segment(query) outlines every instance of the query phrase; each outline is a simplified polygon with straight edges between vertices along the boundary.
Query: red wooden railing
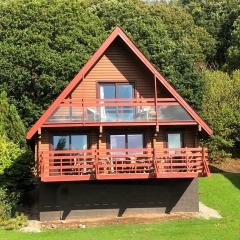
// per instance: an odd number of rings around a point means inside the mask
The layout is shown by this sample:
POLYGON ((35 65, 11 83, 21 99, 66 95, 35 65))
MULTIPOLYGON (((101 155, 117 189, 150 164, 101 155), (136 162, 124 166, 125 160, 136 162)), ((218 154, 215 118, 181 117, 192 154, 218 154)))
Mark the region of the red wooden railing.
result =
POLYGON ((170 149, 166 148, 162 149, 144 148, 139 149, 103 149, 81 150, 55 151, 45 151, 40 153, 40 176, 42 181, 75 181, 101 179, 129 179, 152 178, 191 178, 201 176, 208 176, 210 173, 208 166, 207 149, 201 148, 182 148, 170 149))

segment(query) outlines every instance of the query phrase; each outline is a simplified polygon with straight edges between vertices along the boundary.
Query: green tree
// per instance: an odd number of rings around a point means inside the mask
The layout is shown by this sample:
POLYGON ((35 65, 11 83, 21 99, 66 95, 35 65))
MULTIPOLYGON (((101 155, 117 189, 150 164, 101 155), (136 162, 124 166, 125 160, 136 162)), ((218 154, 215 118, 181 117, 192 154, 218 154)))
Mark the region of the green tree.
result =
POLYGON ((141 1, 122 0, 118 1, 114 0, 106 0, 104 1, 94 0, 89 2, 89 7, 93 13, 97 15, 103 22, 105 29, 109 32, 117 25, 121 26, 128 34, 142 51, 155 65, 158 69, 193 106, 197 108, 200 106, 202 91, 201 74, 199 70, 205 65, 205 60, 214 50, 214 41, 204 29, 195 25, 192 17, 185 10, 174 5, 169 5, 165 3, 148 4, 141 1))
POLYGON ((214 49, 214 42, 204 29, 195 25, 191 16, 182 9, 165 3, 159 4, 149 4, 139 0, 106 0, 102 1, 96 0, 77 1, 59 0, 9 0, 0 2, 0 87, 8 92, 12 103, 16 106, 27 128, 32 125, 60 92, 86 62, 113 28, 117 25, 121 26, 137 44, 146 55, 192 105, 198 108, 201 101, 201 76, 199 69, 205 65, 205 61, 214 49))
POLYGON ((24 125, 14 105, 9 103, 6 92, 2 91, 4 92, 0 92, 0 133, 1 135, 5 135, 16 144, 18 144, 21 146, 25 145, 26 141, 25 140, 25 130, 24 125))
POLYGON ((213 157, 219 157, 230 156, 239 145, 240 139, 240 71, 235 71, 231 76, 226 73, 219 71, 206 71, 204 75, 205 81, 205 89, 203 97, 202 106, 202 115, 208 122, 213 129, 214 133, 212 137, 208 142, 209 149, 211 150, 213 157))
POLYGON ((14 105, 9 103, 6 92, 1 92, 0 95, 0 226, 2 221, 6 218, 10 217, 10 213, 16 209, 16 205, 20 198, 21 194, 25 192, 31 185, 32 181, 32 177, 33 157, 30 149, 26 146, 24 125, 23 124, 14 105))
POLYGON ((213 55, 209 62, 212 66, 217 65, 217 67, 223 67, 223 69, 228 70, 228 65, 227 61, 228 49, 231 45, 232 39, 232 32, 236 20, 240 14, 240 7, 239 0, 208 0, 204 1, 194 0, 180 0, 179 2, 183 5, 188 12, 192 15, 197 25, 204 27, 217 41, 217 50, 215 55, 213 55))
POLYGON ((74 76, 97 48, 103 40, 105 36, 102 24, 98 17, 97 17, 84 7, 84 1, 55 0, 51 1, 45 0, 9 0, 0 2, 0 88, 5 89, 11 97, 11 100, 17 108, 27 127, 33 124, 36 120, 59 93, 74 76))
POLYGON ((232 30, 231 36, 230 47, 228 48, 227 57, 227 65, 229 70, 240 69, 240 15, 236 20, 233 25, 233 32, 232 30))

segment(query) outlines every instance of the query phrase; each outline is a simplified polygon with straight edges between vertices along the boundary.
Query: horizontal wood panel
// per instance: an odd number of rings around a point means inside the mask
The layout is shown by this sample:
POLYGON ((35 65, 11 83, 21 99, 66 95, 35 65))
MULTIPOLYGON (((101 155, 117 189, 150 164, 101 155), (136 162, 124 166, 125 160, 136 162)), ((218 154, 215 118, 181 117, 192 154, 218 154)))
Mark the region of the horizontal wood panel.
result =
MULTIPOLYGON (((119 41, 115 41, 85 77, 81 83, 75 88, 71 95, 72 98, 97 98, 97 83, 102 81, 107 82, 134 82, 135 87, 136 91, 136 97, 154 97, 154 77, 138 59, 119 41)), ((172 97, 159 83, 158 89, 159 97, 172 97)))

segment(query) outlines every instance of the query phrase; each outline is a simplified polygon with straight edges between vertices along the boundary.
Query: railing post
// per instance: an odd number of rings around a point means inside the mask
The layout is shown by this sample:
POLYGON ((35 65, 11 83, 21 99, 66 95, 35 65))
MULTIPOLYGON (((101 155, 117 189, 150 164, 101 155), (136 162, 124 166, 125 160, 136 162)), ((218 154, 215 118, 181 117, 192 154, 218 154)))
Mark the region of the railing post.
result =
POLYGON ((204 170, 206 175, 208 176, 210 173, 210 169, 209 171, 208 165, 206 161, 206 148, 203 147, 202 150, 202 158, 204 170))
POLYGON ((44 162, 43 157, 43 152, 41 152, 40 155, 40 177, 43 177, 44 175, 44 163, 43 160, 44 162))
POLYGON ((156 148, 153 148, 153 157, 155 172, 157 178, 158 176, 158 171, 159 173, 158 169, 157 156, 156 148))
POLYGON ((188 151, 187 147, 185 147, 185 151, 186 161, 186 170, 188 174, 188 152, 186 151, 188 151))
POLYGON ((98 170, 98 151, 96 148, 94 152, 95 152, 95 178, 97 179, 99 171, 98 170))
POLYGON ((83 117, 83 126, 84 124, 86 119, 86 115, 85 108, 84 100, 82 97, 82 103, 83 117))
POLYGON ((60 176, 62 176, 62 158, 60 158, 60 176))
POLYGON ((155 74, 154 76, 154 83, 155 97, 155 102, 154 100, 155 104, 155 108, 156 120, 156 126, 158 126, 158 120, 157 105, 157 79, 155 74))

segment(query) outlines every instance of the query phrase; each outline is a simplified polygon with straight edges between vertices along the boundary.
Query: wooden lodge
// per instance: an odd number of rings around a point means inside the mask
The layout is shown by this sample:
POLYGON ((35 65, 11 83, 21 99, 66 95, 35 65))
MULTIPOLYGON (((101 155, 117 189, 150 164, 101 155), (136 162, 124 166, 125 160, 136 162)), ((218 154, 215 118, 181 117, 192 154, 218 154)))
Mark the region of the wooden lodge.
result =
POLYGON ((197 186, 197 177, 209 176, 208 159, 208 151, 200 145, 199 138, 211 136, 212 131, 201 118, 154 67, 120 28, 116 27, 106 40, 47 110, 27 133, 27 139, 35 144, 35 158, 38 168, 38 175, 41 181, 40 194, 40 219, 59 219, 89 216, 95 216, 115 215, 115 210, 124 204, 126 209, 135 209, 135 211, 166 211, 167 207, 171 211, 197 211, 198 207, 197 186), (129 192, 129 198, 123 200, 121 195, 129 192), (140 192, 148 191, 148 197, 142 197, 140 192), (104 201, 109 206, 105 208, 101 205, 104 201), (163 194, 173 192, 165 199, 163 194), (97 203, 101 208, 90 207, 97 203), (146 203, 155 202, 153 206, 146 203), (160 207, 156 202, 162 202, 160 207), (83 207, 87 202, 89 207, 83 207))

